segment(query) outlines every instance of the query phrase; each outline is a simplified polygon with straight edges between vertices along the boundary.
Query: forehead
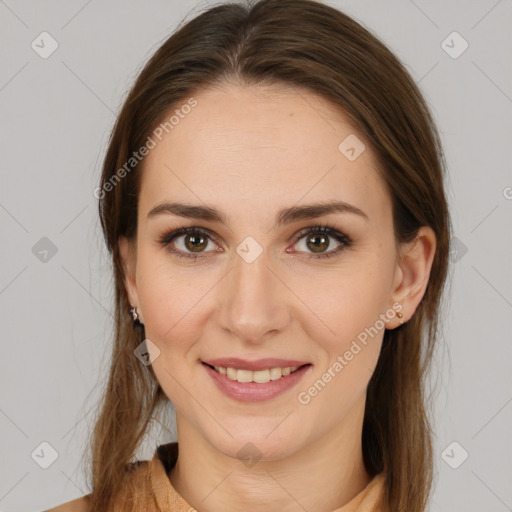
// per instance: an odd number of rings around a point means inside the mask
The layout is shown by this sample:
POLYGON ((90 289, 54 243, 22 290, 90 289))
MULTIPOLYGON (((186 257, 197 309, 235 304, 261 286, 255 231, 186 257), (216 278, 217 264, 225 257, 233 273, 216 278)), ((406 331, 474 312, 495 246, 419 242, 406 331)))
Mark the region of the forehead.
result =
POLYGON ((377 161, 371 149, 342 112, 326 100, 308 91, 284 86, 271 87, 232 85, 211 88, 193 96, 197 103, 195 107, 180 110, 180 105, 175 105, 163 121, 176 114, 159 139, 153 136, 156 145, 144 159, 139 205, 141 213, 147 212, 159 201, 175 200, 205 203, 227 212, 228 216, 240 218, 265 208, 271 216, 278 209, 298 203, 341 199, 363 209, 369 216, 383 214, 390 209, 390 199, 387 195, 384 183, 377 170, 377 161))

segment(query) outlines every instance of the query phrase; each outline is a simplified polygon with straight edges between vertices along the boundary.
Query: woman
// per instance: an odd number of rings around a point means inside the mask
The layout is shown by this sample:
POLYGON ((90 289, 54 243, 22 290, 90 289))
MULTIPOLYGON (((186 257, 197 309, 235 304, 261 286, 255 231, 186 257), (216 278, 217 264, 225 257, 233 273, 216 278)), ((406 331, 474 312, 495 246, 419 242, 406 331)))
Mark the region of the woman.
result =
POLYGON ((161 46, 142 71, 125 102, 113 131, 96 195, 106 243, 112 255, 116 288, 116 329, 110 375, 91 443, 92 494, 52 510, 60 511, 195 510, 346 511, 425 511, 432 483, 431 435, 423 389, 437 334, 438 311, 446 276, 451 225, 443 186, 443 157, 438 135, 424 99, 406 70, 386 47, 358 23, 332 7, 310 0, 264 0, 248 4, 224 4, 210 9, 185 24, 161 46), (160 418, 171 402, 175 408, 178 442, 160 445, 151 461, 131 462, 153 418, 160 418))

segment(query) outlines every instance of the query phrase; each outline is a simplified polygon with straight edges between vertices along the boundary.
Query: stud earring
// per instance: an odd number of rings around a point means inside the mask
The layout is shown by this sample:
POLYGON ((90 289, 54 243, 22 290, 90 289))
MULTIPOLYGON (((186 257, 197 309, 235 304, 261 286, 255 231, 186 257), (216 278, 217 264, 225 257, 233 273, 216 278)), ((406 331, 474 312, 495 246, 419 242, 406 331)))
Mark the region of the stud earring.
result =
POLYGON ((131 316, 132 314, 134 325, 137 321, 138 322, 140 323, 139 316, 137 312, 137 308, 135 306, 131 305, 132 306, 130 310, 131 316))
POLYGON ((403 317, 403 313, 400 311, 396 313, 396 315, 400 320, 401 325, 405 324, 404 323, 402 319, 403 317))

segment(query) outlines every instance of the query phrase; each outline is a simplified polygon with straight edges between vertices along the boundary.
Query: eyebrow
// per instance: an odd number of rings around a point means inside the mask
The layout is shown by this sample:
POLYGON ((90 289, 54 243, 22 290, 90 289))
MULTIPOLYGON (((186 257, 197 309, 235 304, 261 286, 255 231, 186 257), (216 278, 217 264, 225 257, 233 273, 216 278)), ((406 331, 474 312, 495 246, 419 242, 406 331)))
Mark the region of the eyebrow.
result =
MULTIPOLYGON (((283 209, 276 214, 275 225, 287 225, 300 220, 312 219, 333 213, 349 213, 359 216, 367 221, 369 220, 368 216, 360 209, 352 205, 342 201, 332 201, 300 206, 295 206, 283 209)), ((193 205, 176 202, 163 202, 151 209, 147 216, 148 219, 155 217, 162 214, 173 214, 182 217, 227 224, 227 216, 222 212, 209 206, 193 205)))

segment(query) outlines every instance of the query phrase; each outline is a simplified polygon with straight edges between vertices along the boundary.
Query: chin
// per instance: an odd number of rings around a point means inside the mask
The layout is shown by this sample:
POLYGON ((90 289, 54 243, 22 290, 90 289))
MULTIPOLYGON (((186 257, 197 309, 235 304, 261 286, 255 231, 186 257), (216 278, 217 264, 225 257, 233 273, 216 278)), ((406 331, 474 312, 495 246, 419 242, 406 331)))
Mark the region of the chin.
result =
POLYGON ((217 435, 210 439, 210 443, 217 450, 229 457, 243 461, 247 461, 248 466, 260 460, 265 461, 273 461, 283 459, 292 455, 299 449, 299 443, 296 435, 284 429, 278 433, 278 430, 284 425, 276 426, 280 424, 274 420, 264 422, 260 429, 252 428, 249 432, 240 429, 238 432, 233 429, 227 428, 233 436, 232 437, 223 430, 221 436, 217 435))

